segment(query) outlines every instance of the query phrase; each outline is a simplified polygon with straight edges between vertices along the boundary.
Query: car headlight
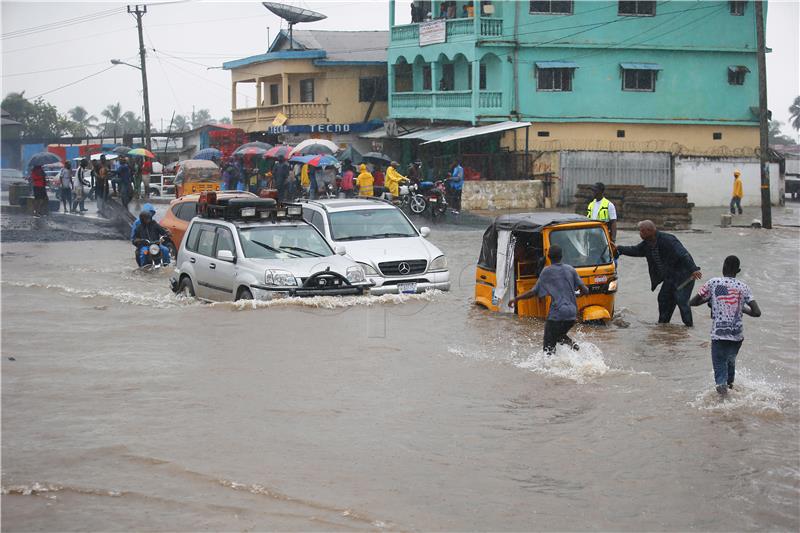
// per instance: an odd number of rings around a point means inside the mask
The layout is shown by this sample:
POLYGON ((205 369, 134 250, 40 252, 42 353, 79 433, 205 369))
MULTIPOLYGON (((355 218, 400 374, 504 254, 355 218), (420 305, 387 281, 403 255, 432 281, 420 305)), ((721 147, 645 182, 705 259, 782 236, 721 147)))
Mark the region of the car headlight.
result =
POLYGON ((294 275, 290 272, 283 270, 272 269, 265 272, 265 284, 276 286, 293 286, 297 284, 294 275))
POLYGON ((360 266, 352 266, 347 269, 346 276, 347 280, 351 283, 355 283, 364 282, 366 278, 365 277, 364 269, 360 266))
POLYGON ((617 290, 617 280, 614 280, 610 282, 608 286, 608 292, 616 292, 617 290))
POLYGON ((436 258, 431 262, 428 271, 442 271, 447 269, 447 262, 446 257, 443 255, 436 258))
POLYGON ((367 276, 378 276, 379 274, 375 268, 368 264, 363 263, 359 263, 359 264, 362 268, 367 276))

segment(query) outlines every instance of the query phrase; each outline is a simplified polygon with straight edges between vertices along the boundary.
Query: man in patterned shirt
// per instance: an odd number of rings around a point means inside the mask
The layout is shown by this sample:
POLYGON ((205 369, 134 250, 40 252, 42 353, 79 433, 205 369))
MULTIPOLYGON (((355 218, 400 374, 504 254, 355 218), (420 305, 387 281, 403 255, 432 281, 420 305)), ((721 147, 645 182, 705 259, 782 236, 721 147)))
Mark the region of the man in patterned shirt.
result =
POLYGON ((723 277, 716 277, 707 281, 690 301, 690 305, 697 306, 710 301, 712 313, 711 344, 712 362, 717 392, 723 396, 727 395, 729 388, 733 388, 735 373, 735 360, 743 341, 743 313, 758 318, 761 314, 760 308, 753 298, 750 288, 744 283, 735 278, 740 271, 740 261, 737 256, 727 256, 723 264, 723 277))

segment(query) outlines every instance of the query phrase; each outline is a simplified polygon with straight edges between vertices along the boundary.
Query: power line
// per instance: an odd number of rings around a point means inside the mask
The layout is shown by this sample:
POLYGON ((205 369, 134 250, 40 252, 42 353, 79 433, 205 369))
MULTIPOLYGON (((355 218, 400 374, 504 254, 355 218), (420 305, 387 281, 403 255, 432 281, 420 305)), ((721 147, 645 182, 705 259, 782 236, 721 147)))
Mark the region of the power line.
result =
POLYGON ((80 16, 22 29, 5 33, 0 39, 5 40, 19 37, 23 37, 46 31, 51 31, 67 27, 76 24, 91 22, 123 12, 121 8, 110 9, 80 16))
POLYGON ((113 65, 101 70, 69 83, 48 91, 41 93, 31 98, 36 99, 43 96, 57 91, 67 87, 71 86, 98 75, 103 73, 115 67, 117 65, 113 65))
POLYGON ((26 47, 8 50, 3 50, 2 53, 4 54, 23 51, 55 45, 62 45, 66 43, 72 42, 119 32, 132 27, 130 26, 126 26, 124 27, 102 32, 82 36, 70 39, 63 39, 58 41, 54 41, 26 47))
POLYGON ((2 78, 11 77, 15 77, 36 74, 47 73, 51 72, 69 70, 90 66, 94 66, 102 64, 107 64, 107 61, 98 62, 85 64, 62 67, 55 68, 35 71, 24 72, 20 73, 6 74, 2 74, 2 78))

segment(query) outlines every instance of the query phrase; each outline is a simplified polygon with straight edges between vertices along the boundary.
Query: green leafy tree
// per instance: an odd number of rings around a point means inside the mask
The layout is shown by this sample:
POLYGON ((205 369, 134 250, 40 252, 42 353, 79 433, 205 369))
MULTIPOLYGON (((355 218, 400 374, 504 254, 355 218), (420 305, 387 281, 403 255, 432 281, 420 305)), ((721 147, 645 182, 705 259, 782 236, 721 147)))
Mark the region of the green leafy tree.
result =
POLYGON ((790 123, 792 127, 796 130, 800 130, 800 96, 797 96, 792 104, 789 108, 790 116, 790 123))
POLYGON ((778 145, 792 145, 796 144, 792 138, 783 134, 781 130, 783 123, 779 121, 769 121, 768 130, 769 146, 778 145))
POLYGON ((91 136, 97 125, 97 117, 89 114, 85 108, 81 106, 75 106, 67 112, 70 119, 71 119, 73 132, 78 132, 79 135, 91 136))
POLYGON ((231 118, 229 117, 223 117, 217 121, 221 124, 225 124, 229 125, 232 124, 231 118))
POLYGON ((190 128, 190 123, 187 117, 183 115, 175 115, 172 124, 172 130, 178 132, 188 131, 190 128))
POLYGON ((191 128, 197 128, 203 125, 213 122, 211 115, 208 109, 201 109, 193 113, 191 123, 191 128))
POLYGON ((59 115, 57 108, 41 98, 37 98, 32 102, 25 98, 24 92, 10 93, 5 97, 0 105, 5 110, 16 120, 23 124, 22 135, 24 139, 56 139, 69 131, 68 122, 63 116, 59 115))
POLYGON ((108 105, 101 113, 101 115, 105 120, 102 131, 102 136, 113 136, 115 144, 116 143, 117 137, 122 135, 123 132, 121 128, 121 118, 123 114, 121 104, 119 103, 108 105))
POLYGON ((141 133, 143 130, 143 123, 139 116, 130 111, 125 111, 120 118, 120 126, 124 134, 125 133, 141 133))

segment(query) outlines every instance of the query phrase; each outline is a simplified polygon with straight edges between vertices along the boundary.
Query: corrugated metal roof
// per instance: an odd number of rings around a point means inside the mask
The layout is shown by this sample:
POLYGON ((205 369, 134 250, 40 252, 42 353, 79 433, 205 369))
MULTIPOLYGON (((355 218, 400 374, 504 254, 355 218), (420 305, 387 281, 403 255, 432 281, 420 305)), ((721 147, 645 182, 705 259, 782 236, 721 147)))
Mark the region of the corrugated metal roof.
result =
POLYGON ((535 63, 537 68, 579 68, 576 62, 568 61, 539 61, 535 63))
POLYGON ((418 130, 393 137, 389 137, 382 127, 372 132, 358 136, 365 139, 379 139, 383 138, 404 139, 410 139, 426 141, 432 141, 444 136, 452 134, 457 132, 463 130, 463 127, 434 127, 430 128, 423 128, 418 130))
POLYGON ((660 64, 654 63, 620 63, 621 68, 628 70, 654 70, 658 71, 663 70, 660 64))
MULTIPOLYGON (((324 50, 326 54, 325 61, 370 62, 387 62, 387 49, 389 42, 389 31, 341 31, 319 30, 300 30, 294 29, 292 37, 294 50, 324 50)), ((289 50, 288 32, 283 29, 270 48, 270 52, 289 50)))
POLYGON ((459 128, 459 131, 428 141, 422 144, 427 144, 435 142, 450 142, 478 136, 490 134, 520 128, 532 126, 532 123, 528 122, 506 121, 500 123, 468 128, 459 128))

